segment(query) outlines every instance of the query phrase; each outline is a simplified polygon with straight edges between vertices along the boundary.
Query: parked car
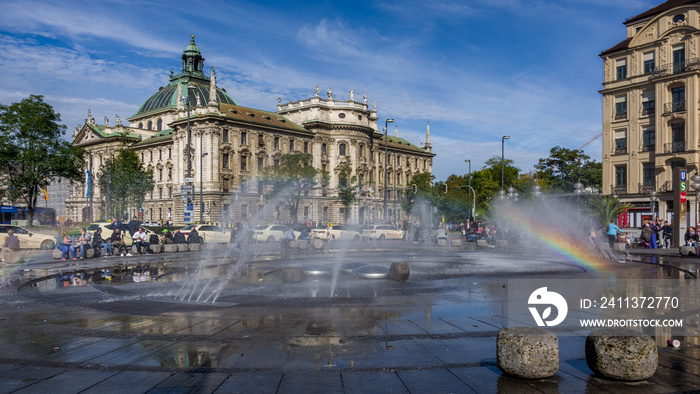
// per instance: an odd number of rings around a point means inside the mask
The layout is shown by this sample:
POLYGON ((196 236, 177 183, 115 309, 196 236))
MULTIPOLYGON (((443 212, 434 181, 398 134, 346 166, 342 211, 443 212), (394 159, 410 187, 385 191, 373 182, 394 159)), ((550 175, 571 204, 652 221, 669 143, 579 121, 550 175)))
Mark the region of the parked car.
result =
MULTIPOLYGON (((263 225, 255 228, 253 232, 253 240, 257 242, 270 242, 281 241, 284 237, 284 232, 291 229, 284 225, 263 225)), ((295 233, 295 239, 299 235, 295 233)))
POLYGON ((203 238, 205 243, 226 243, 230 242, 231 232, 223 229, 213 225, 209 225, 204 224, 200 225, 189 225, 184 227, 179 231, 187 237, 193 228, 196 228, 199 236, 203 238))
POLYGON ((146 221, 141 224, 142 226, 151 227, 156 227, 160 225, 156 222, 150 221, 146 221))
POLYGON ((0 225, 0 245, 2 245, 7 234, 8 230, 12 229, 14 233, 19 239, 21 249, 37 249, 50 250, 55 247, 55 237, 42 234, 34 233, 20 226, 8 225, 0 225))
MULTIPOLYGON (((353 240, 357 241, 361 239, 360 233, 351 229, 344 225, 334 225, 332 228, 331 234, 332 239, 347 240, 353 240)), ((327 227, 319 227, 311 230, 310 238, 327 239, 327 227)))
POLYGON ((363 230, 362 237, 368 239, 376 240, 395 239, 403 239, 403 231, 398 229, 394 226, 390 225, 371 225, 364 229, 363 230))

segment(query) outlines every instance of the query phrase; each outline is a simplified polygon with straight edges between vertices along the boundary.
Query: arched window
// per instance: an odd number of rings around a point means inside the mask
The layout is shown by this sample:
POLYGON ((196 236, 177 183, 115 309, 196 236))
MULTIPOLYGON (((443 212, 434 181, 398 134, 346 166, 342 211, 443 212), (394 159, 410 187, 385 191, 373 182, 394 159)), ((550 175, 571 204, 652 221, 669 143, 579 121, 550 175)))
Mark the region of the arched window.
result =
POLYGON ((162 129, 162 119, 158 119, 157 124, 157 131, 161 131, 162 129))
POLYGON ((147 125, 147 128, 148 130, 152 130, 152 121, 149 121, 147 125))
POLYGON ((346 145, 343 143, 342 142, 339 146, 339 155, 341 156, 345 156, 346 154, 346 145))
POLYGON ((138 127, 139 129, 143 129, 143 123, 139 123, 138 127))

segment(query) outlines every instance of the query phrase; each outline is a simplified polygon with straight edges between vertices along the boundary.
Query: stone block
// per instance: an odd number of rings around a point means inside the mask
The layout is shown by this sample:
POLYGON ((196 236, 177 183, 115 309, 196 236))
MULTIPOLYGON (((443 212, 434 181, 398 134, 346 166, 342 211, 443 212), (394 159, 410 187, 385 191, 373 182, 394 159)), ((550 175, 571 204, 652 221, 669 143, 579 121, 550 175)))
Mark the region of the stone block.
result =
POLYGON ((299 249, 299 241, 295 240, 293 240, 288 243, 290 249, 299 249))
POLYGON ((462 240, 458 239, 452 239, 450 242, 452 247, 456 247, 461 248, 462 244, 462 240))
POLYGON ((479 248, 489 247, 488 246, 488 242, 486 240, 482 239, 478 239, 476 242, 476 246, 479 248))
POLYGON ((301 268, 297 267, 291 267, 282 269, 282 280, 287 283, 295 283, 301 281, 303 273, 301 268))
POLYGON ((179 251, 178 244, 165 244, 167 245, 163 245, 163 248, 164 252, 168 253, 177 252, 179 251))
POLYGON ((614 243, 613 246, 613 250, 616 251, 626 251, 626 248, 627 244, 625 243, 614 243))
POLYGON ((54 249, 53 254, 54 255, 52 255, 54 259, 61 259, 62 255, 62 251, 58 249, 54 249))
POLYGON ((444 239, 442 238, 437 240, 437 246, 440 247, 446 247, 447 245, 447 239, 444 239))
POLYGON ((176 244, 178 249, 178 252, 185 252, 189 251, 189 245, 187 244, 176 244))
POLYGON ((85 250, 85 257, 88 258, 93 258, 94 256, 94 248, 90 247, 85 250))
POLYGON ((393 280, 402 282, 407 280, 410 275, 410 269, 407 263, 403 262, 395 262, 391 264, 389 274, 390 278, 393 280))
POLYGON ((201 244, 197 243, 193 243, 188 245, 189 249, 189 251, 200 251, 201 249, 201 244))
POLYGON ((154 253, 161 253, 162 249, 162 246, 159 244, 153 244, 155 245, 151 245, 151 249, 153 252, 154 253))
POLYGON ((298 243, 298 248, 301 250, 305 250, 309 249, 310 246, 309 241, 305 240, 299 240, 298 243))
POLYGON ((310 243, 313 248, 317 250, 319 250, 323 248, 324 246, 324 241, 320 239, 312 239, 310 243))
POLYGON ((506 248, 510 245, 509 244, 508 240, 496 240, 495 246, 498 248, 506 248))
POLYGON ((532 379, 540 379, 552 377, 556 374, 559 368, 559 349, 558 338, 551 332, 542 328, 530 327, 513 327, 500 330, 497 339, 497 366, 506 374, 521 378, 532 379))
POLYGON ((685 245, 686 246, 681 246, 679 249, 680 255, 685 256, 695 256, 696 254, 696 248, 691 246, 685 245))
POLYGON ((587 337, 585 347, 586 362, 593 372, 608 378, 625 381, 637 381, 647 379, 653 376, 658 364, 658 351, 654 339, 645 334, 627 329, 603 329, 594 331, 587 337))

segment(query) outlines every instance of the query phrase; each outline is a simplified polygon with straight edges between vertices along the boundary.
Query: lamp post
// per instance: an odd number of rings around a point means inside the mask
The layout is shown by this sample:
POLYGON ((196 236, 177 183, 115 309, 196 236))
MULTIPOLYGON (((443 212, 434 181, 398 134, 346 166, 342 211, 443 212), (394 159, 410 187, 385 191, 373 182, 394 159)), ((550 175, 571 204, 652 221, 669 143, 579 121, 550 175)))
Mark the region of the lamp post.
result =
POLYGON ((387 177, 388 155, 388 123, 394 123, 394 119, 388 118, 390 119, 386 119, 385 124, 384 133, 385 131, 385 149, 384 172, 384 177, 383 210, 383 218, 386 222, 387 218, 387 177))
MULTIPOLYGON (((187 176, 188 180, 191 180, 191 154, 190 150, 191 146, 191 133, 190 114, 191 106, 189 100, 189 89, 195 89, 195 87, 188 84, 186 93, 182 96, 181 100, 187 109, 187 176)), ((188 189, 187 194, 192 193, 193 189, 188 189)), ((191 198, 186 200, 188 204, 192 202, 191 198)), ((188 185, 192 185, 192 181, 186 182, 188 185)), ((184 212, 183 214, 183 220, 184 218, 184 212)))
POLYGON ((499 193, 499 195, 503 196, 504 186, 504 143, 506 139, 510 139, 510 136, 503 136, 502 139, 502 170, 501 189, 501 193, 499 193))
MULTIPOLYGON (((655 210, 655 203, 658 199, 657 192, 653 190, 650 194, 651 210, 652 221, 654 220, 655 210)), ((700 184, 696 183, 692 184, 690 186, 697 190, 699 187, 700 189, 700 184), (696 187, 692 186, 694 185, 698 186, 696 187)), ((698 180, 700 181, 700 176, 698 176, 698 180)), ((696 207, 697 205, 697 200, 696 202, 696 207)))
MULTIPOLYGON (((696 199, 695 203, 696 207, 695 212, 695 220, 696 226, 697 228, 698 218, 698 200, 700 197, 700 174, 699 176, 697 172, 692 176, 691 175, 690 179, 693 183, 689 186, 696 190, 696 199)), ((697 229, 696 227, 696 231, 697 233, 697 229)))
POLYGON ((580 200, 579 196, 583 191, 584 185, 579 181, 573 185, 574 189, 574 192, 577 196, 577 219, 580 215, 580 200))
POLYGON ((536 184, 536 185, 533 186, 533 196, 537 197, 536 198, 541 196, 542 194, 541 190, 541 186, 536 184))
POLYGON ((203 160, 204 156, 209 154, 203 152, 203 144, 204 130, 201 130, 200 133, 200 224, 203 224, 204 203, 203 200, 203 160))
MULTIPOLYGON (((468 185, 471 190, 471 160, 466 158, 465 163, 468 163, 469 168, 468 171, 468 185)), ((476 197, 477 196, 474 196, 474 202, 476 197)), ((471 217, 471 212, 469 216, 471 217)))

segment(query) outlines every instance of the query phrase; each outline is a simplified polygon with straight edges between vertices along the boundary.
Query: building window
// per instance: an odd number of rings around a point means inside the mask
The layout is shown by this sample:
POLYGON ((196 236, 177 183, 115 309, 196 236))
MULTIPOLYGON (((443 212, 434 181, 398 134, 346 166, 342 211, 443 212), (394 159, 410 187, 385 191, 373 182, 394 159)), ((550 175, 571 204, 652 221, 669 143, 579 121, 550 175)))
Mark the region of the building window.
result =
POLYGON ((225 142, 229 142, 228 134, 228 130, 223 130, 222 135, 222 141, 225 142))
POLYGON ((228 169, 229 167, 229 155, 228 153, 224 153, 223 155, 222 153, 222 166, 224 169, 228 169))
POLYGON ((617 165, 619 166, 615 166, 615 186, 618 187, 626 187, 627 183, 627 176, 626 165, 617 165))
POLYGON ((342 142, 339 146, 339 155, 341 156, 345 156, 346 154, 346 145, 343 143, 342 142))
POLYGON ((264 137, 261 133, 259 136, 258 134, 258 146, 260 147, 264 147, 264 137))
POLYGON ((677 123, 671 123, 671 129, 672 135, 671 152, 685 152, 685 122, 679 122, 677 123))
POLYGON ((626 96, 617 96, 619 97, 615 97, 615 119, 622 119, 626 118, 627 112, 627 105, 626 96))
POLYGON ((261 157, 260 156, 257 160, 258 167, 258 171, 261 172, 263 169, 263 158, 261 157))
POLYGON ((322 156, 326 156, 327 154, 327 146, 324 142, 324 144, 322 144, 322 153, 321 151, 322 156))
POLYGON ((143 123, 139 123, 138 126, 139 129, 143 129, 143 123))
POLYGON ((280 161, 279 158, 280 157, 275 157, 273 162, 275 166, 278 166, 280 161))
POLYGON ((655 186, 655 168, 654 163, 644 163, 643 166, 642 180, 643 186, 655 186))
POLYGON ((168 181, 172 181, 172 168, 168 168, 168 181))
POLYGON ((655 61, 654 52, 652 51, 653 52, 644 53, 643 58, 643 64, 644 74, 648 74, 653 72, 655 68, 655 61))
POLYGON ((323 220, 327 220, 328 218, 328 207, 323 207, 323 220))
POLYGON ((279 137, 274 137, 274 148, 275 150, 279 150, 279 137))
POLYGON ((684 45, 678 45, 673 47, 673 73, 677 73, 685 71, 685 49, 684 45))
POLYGON ((294 151, 294 140, 291 140, 290 138, 289 145, 289 151, 292 152, 294 151))
POLYGON ((645 151, 649 151, 654 150, 655 144, 655 127, 644 127, 642 133, 642 137, 643 141, 642 150, 645 151))
POLYGON ((163 188, 161 187, 159 187, 159 199, 162 199, 163 197, 163 188))
POLYGON ((241 145, 247 145, 247 133, 245 132, 241 132, 241 145))
POLYGON ((240 166, 242 171, 246 171, 247 169, 247 158, 244 156, 242 156, 240 162, 240 166))
POLYGON ((162 181, 162 177, 163 173, 162 169, 158 169, 158 175, 159 181, 162 181))
POLYGON ((307 154, 309 153, 308 148, 308 142, 304 142, 304 153, 307 154))
POLYGON ((159 161, 163 160, 162 159, 162 149, 159 149, 159 161))
POLYGON ((162 119, 158 119, 157 124, 157 131, 161 131, 162 129, 162 119))
POLYGON ((172 155, 172 149, 170 148, 168 148, 168 159, 171 159, 172 155))
POLYGON ((310 207, 306 206, 304 208, 304 219, 308 219, 309 217, 309 208, 310 207))
POLYGON ((364 147, 363 145, 359 145, 359 157, 364 157, 364 147))
POLYGON ((655 90, 645 91, 642 95, 642 115, 655 115, 655 90))
POLYGON ((152 125, 153 127, 152 121, 149 121, 147 125, 147 129, 150 130, 152 130, 152 125))
POLYGON ((685 94, 685 86, 676 87, 671 89, 672 105, 671 112, 675 112, 684 111, 686 107, 685 94))
POLYGON ((172 187, 168 187, 168 198, 172 198, 172 187))
POLYGON ((627 68, 626 59, 620 59, 616 61, 616 79, 619 80, 627 78, 627 68))

